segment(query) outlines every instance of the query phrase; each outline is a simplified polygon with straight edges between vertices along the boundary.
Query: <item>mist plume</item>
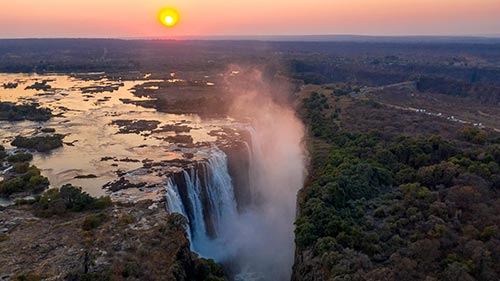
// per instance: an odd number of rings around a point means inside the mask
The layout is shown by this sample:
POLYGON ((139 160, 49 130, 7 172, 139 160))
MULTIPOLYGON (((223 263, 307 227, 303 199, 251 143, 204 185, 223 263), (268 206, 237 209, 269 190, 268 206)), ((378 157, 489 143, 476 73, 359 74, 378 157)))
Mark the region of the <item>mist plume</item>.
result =
POLYGON ((243 272, 257 272, 266 280, 290 280, 294 251, 294 239, 293 224, 295 217, 297 192, 302 187, 305 176, 306 155, 303 143, 304 139, 304 126, 297 117, 289 101, 293 88, 292 83, 267 68, 252 66, 231 65, 224 79, 224 85, 232 100, 229 115, 238 119, 247 120, 252 138, 252 148, 250 168, 250 184, 252 196, 252 204, 232 220, 227 222, 219 241, 221 250, 219 260, 230 259, 231 264, 243 272))

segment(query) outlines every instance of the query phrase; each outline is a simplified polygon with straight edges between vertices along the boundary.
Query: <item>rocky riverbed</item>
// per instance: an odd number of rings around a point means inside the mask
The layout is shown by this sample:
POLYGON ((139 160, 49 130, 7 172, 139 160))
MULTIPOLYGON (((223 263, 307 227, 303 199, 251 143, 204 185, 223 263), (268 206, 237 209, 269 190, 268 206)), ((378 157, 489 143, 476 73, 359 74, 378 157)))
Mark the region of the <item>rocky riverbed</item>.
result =
MULTIPOLYGON (((17 86, 0 88, 0 102, 6 110, 0 125, 0 145, 5 148, 2 163, 2 177, 13 179, 24 176, 15 171, 17 163, 6 160, 13 155, 34 155, 22 165, 35 165, 50 182, 50 188, 58 188, 67 183, 82 187, 83 191, 95 197, 109 196, 114 203, 109 208, 79 212, 68 212, 46 218, 36 214, 34 206, 42 202, 29 203, 36 194, 14 193, 1 201, 0 226, 0 279, 37 280, 72 280, 118 278, 138 280, 204 280, 210 276, 211 280, 221 280, 222 270, 211 260, 200 259, 190 251, 188 221, 179 214, 169 214, 165 192, 170 179, 209 160, 214 150, 223 151, 228 155, 229 172, 239 186, 248 186, 248 175, 237 169, 248 170, 248 135, 243 124, 221 114, 200 117, 200 104, 214 88, 212 82, 197 83, 174 79, 170 73, 165 79, 147 80, 148 74, 133 80, 121 80, 118 76, 111 79, 102 74, 52 75, 0 74, 0 84, 17 86), (167 113, 172 104, 177 105, 173 113, 167 113), (32 118, 41 114, 44 118, 32 118)), ((244 197, 241 189, 235 191, 237 197, 244 197)))
POLYGON ((52 117, 46 121, 30 121, 0 122, 1 144, 11 153, 17 149, 10 144, 16 137, 33 138, 45 137, 53 135, 64 136, 64 143, 62 147, 39 153, 35 151, 32 163, 41 169, 42 175, 49 179, 53 188, 68 183, 80 186, 92 196, 111 195, 114 201, 126 202, 147 199, 161 201, 164 197, 164 185, 169 174, 206 159, 211 147, 217 144, 229 149, 233 146, 242 147, 237 142, 244 137, 240 133, 242 126, 224 115, 220 115, 203 118, 192 112, 199 112, 197 104, 191 101, 213 96, 215 90, 214 83, 207 81, 199 82, 173 78, 173 74, 166 75, 164 79, 147 80, 148 75, 138 76, 136 80, 123 81, 118 77, 110 79, 103 74, 50 75, 0 74, 0 84, 17 84, 19 87, 0 87, 0 101, 21 104, 33 104, 51 111, 52 117), (167 113, 166 103, 178 105, 172 113, 167 113))

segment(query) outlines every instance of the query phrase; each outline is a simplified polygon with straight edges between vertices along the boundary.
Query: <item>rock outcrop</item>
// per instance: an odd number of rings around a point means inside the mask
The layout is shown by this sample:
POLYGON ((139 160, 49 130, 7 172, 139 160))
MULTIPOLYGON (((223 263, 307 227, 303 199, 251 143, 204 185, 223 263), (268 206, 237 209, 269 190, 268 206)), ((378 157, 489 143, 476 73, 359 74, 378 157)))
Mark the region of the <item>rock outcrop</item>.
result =
POLYGON ((30 207, 10 207, 0 212, 0 227, 2 231, 0 243, 0 277, 5 278, 15 278, 21 276, 29 276, 42 277, 46 280, 81 280, 85 277, 94 280, 201 280, 207 276, 203 270, 217 266, 213 262, 200 259, 190 251, 190 244, 184 228, 184 219, 177 214, 168 214, 165 210, 165 206, 151 201, 143 201, 135 204, 115 206, 100 213, 71 213, 63 217, 41 218, 35 217, 30 211, 30 207), (101 225, 89 230, 85 230, 86 221, 97 216, 103 218, 101 225))

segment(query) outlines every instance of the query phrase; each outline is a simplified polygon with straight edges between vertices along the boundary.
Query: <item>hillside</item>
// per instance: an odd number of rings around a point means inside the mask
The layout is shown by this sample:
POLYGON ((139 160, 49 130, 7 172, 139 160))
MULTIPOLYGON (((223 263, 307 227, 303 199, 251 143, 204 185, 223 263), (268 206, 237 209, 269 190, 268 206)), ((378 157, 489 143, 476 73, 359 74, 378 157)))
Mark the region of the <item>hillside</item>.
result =
POLYGON ((366 95, 358 95, 355 87, 340 85, 310 86, 304 88, 299 97, 302 117, 309 129, 309 148, 311 155, 310 177, 299 197, 299 214, 296 224, 296 256, 292 280, 496 280, 500 273, 498 264, 500 249, 500 213, 500 138, 494 130, 469 126, 444 118, 385 104, 366 95))

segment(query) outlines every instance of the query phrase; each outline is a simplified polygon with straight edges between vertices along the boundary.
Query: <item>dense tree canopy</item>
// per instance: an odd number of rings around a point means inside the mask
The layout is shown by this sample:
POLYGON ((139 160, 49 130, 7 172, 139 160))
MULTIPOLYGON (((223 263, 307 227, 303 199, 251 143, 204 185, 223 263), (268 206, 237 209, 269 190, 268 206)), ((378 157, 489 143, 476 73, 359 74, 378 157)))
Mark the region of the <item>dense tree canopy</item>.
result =
POLYGON ((438 135, 418 136, 389 136, 377 128, 364 132, 355 132, 342 129, 342 119, 334 113, 339 112, 333 99, 324 94, 313 93, 303 101, 303 115, 313 137, 312 154, 312 170, 310 179, 300 198, 300 215, 296 222, 296 243, 300 252, 310 255, 309 265, 322 269, 315 273, 334 280, 427 280, 496 280, 500 270, 497 262, 500 258, 499 206, 500 144, 485 131, 475 128, 464 128, 459 139, 444 139, 438 135))

